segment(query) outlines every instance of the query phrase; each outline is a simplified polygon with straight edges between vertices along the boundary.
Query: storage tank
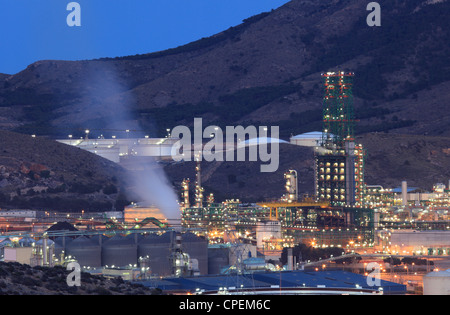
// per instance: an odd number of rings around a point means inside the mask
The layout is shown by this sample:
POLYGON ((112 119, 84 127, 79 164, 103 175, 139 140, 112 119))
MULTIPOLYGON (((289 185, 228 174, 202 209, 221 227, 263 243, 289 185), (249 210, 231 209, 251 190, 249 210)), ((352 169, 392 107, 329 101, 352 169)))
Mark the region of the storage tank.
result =
POLYGON ((33 238, 29 237, 23 237, 25 238, 21 238, 18 243, 20 247, 30 247, 34 246, 36 242, 33 238))
MULTIPOLYGON (((141 240, 140 241, 138 247, 138 257, 144 257, 149 256, 149 263, 152 275, 167 276, 172 275, 172 267, 170 258, 173 252, 176 241, 176 232, 171 231, 159 236, 155 234, 151 234, 141 240)), ((208 274, 208 245, 206 239, 199 237, 192 233, 184 233, 181 238, 181 248, 182 252, 188 254, 190 259, 198 261, 198 268, 201 274, 208 274)))
POLYGON ((403 181, 402 184, 401 188, 402 196, 402 204, 403 206, 407 206, 408 204, 408 185, 406 181, 403 181))
POLYGON ((450 269, 443 271, 432 272, 428 274, 423 277, 424 295, 450 295, 450 269))
POLYGON ((192 233, 183 233, 181 243, 181 248, 183 252, 188 254, 190 259, 198 261, 198 268, 202 276, 208 274, 208 243, 206 239, 198 236, 192 233))
POLYGON ((143 234, 139 233, 132 233, 125 237, 128 239, 136 243, 137 245, 143 238, 144 240, 145 236, 143 234))
POLYGON ((70 237, 61 236, 54 239, 55 247, 55 255, 61 256, 60 255, 66 252, 66 247, 67 249, 68 244, 74 240, 70 237))
POLYGON ((162 276, 168 276, 172 274, 172 269, 170 263, 171 247, 174 234, 169 232, 159 236, 156 234, 151 234, 147 236, 140 241, 138 245, 138 257, 149 257, 149 263, 152 274, 162 276))
POLYGON ((100 246, 101 246, 112 237, 110 237, 107 236, 102 234, 97 234, 99 235, 94 235, 89 237, 94 243, 100 246))
POLYGON ((81 267, 101 267, 101 247, 90 239, 84 236, 81 236, 70 242, 66 246, 66 256, 72 256, 77 260, 81 267))
POLYGON ((264 259, 263 258, 251 257, 253 258, 249 258, 243 261, 244 269, 248 271, 266 271, 268 268, 268 264, 266 264, 264 259))
POLYGON ((111 266, 120 267, 127 267, 131 264, 132 265, 137 265, 138 256, 137 245, 134 238, 123 237, 119 235, 117 235, 103 243, 102 248, 102 266, 106 266, 111 267, 111 266))

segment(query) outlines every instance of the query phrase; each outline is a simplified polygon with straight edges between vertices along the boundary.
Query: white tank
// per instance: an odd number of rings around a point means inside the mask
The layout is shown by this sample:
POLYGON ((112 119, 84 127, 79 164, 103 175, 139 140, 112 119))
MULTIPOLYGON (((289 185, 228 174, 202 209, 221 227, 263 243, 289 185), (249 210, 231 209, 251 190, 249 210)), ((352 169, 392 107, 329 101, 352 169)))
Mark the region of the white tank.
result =
POLYGON ((423 280, 424 290, 424 295, 450 295, 450 269, 446 270, 447 271, 442 271, 432 272, 424 276, 423 280))

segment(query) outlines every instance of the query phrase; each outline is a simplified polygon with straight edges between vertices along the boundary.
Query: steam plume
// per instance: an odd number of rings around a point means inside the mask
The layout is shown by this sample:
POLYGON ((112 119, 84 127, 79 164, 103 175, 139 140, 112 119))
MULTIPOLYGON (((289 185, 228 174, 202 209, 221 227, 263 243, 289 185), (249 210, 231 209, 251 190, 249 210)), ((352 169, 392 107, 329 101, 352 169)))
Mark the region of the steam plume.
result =
MULTIPOLYGON (((135 99, 127 86, 127 82, 123 82, 117 74, 119 70, 115 66, 102 62, 92 62, 85 88, 86 96, 90 103, 88 107, 88 111, 92 117, 107 117, 108 121, 108 128, 124 130, 135 130, 134 135, 141 129, 135 117, 132 117, 132 109, 137 108, 135 99)), ((175 192, 169 182, 163 169, 154 159, 146 158, 145 161, 131 157, 130 162, 132 165, 133 170, 128 172, 129 176, 128 181, 131 185, 130 189, 138 198, 137 202, 141 203, 146 206, 154 206, 158 207, 167 219, 172 219, 179 220, 181 216, 175 192)))

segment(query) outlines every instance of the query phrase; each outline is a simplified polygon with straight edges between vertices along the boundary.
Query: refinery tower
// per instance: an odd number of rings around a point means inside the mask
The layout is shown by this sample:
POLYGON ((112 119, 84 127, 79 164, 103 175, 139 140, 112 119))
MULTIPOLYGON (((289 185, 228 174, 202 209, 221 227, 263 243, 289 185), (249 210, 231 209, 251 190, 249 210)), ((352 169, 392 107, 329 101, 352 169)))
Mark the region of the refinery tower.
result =
POLYGON ((364 203, 364 151, 362 145, 355 143, 354 135, 355 123, 353 97, 353 83, 354 73, 348 72, 329 72, 322 75, 324 85, 323 114, 323 134, 320 145, 315 152, 315 178, 316 196, 319 201, 326 201, 335 206, 352 206, 361 207, 364 203))

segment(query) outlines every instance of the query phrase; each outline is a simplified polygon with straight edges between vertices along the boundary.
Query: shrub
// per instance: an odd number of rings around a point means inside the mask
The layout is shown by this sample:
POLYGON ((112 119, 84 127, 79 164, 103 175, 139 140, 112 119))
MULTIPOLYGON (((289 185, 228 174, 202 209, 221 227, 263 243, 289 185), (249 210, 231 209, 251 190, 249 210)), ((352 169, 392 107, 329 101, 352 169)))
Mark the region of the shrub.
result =
POLYGON ((103 193, 107 195, 116 194, 118 191, 116 186, 112 184, 110 184, 106 185, 103 189, 103 193))
POLYGON ((97 287, 94 289, 94 293, 98 294, 99 295, 112 295, 112 293, 108 290, 102 287, 97 287))

